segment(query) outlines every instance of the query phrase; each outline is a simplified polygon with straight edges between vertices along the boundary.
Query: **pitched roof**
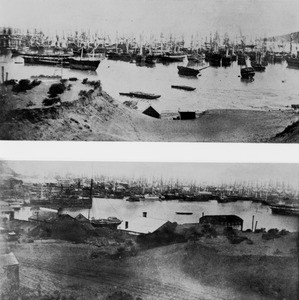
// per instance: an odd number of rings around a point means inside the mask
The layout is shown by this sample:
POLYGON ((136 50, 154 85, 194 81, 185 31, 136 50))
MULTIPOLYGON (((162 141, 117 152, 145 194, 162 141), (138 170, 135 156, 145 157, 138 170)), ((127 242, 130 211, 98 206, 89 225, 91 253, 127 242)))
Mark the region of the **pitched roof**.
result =
POLYGON ((4 254, 0 255, 0 267, 8 266, 17 265, 19 264, 15 256, 11 251, 9 254, 4 254))

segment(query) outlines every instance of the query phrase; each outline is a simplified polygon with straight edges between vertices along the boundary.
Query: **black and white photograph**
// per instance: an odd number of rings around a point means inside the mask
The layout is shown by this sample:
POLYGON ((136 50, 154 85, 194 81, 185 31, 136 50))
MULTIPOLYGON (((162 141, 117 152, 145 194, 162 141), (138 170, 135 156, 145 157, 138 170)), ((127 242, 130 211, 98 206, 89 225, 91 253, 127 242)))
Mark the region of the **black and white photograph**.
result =
POLYGON ((2 160, 0 164, 1 210, 0 231, 1 261, 1 299, 103 299, 107 300, 184 299, 188 300, 209 299, 298 299, 298 264, 299 164, 223 163, 191 163, 72 161, 20 161, 2 160))
POLYGON ((299 4, 297 0, 10 0, 0 0, 0 300, 299 300, 299 4))
POLYGON ((1 71, 0 98, 0 140, 111 141, 185 142, 207 142, 298 143, 299 75, 299 0, 87 0, 0 0, 0 67, 1 71))

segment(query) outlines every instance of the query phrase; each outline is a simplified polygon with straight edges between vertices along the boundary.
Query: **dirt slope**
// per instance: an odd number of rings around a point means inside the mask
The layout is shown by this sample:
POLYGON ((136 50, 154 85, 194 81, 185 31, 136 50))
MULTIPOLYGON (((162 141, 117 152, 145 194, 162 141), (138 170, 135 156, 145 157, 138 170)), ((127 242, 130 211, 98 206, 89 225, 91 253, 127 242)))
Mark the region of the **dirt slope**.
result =
MULTIPOLYGON (((260 111, 238 110, 213 110, 203 113, 195 120, 189 120, 185 121, 156 119, 146 116, 135 110, 131 109, 116 101, 104 92, 97 90, 91 95, 87 97, 78 96, 81 90, 88 91, 91 87, 78 82, 72 83, 72 87, 61 95, 61 103, 46 107, 41 102, 46 96, 51 82, 45 82, 29 91, 16 94, 12 92, 10 87, 1 86, 1 98, 2 112, 0 116, 0 140, 45 140, 122 141, 162 141, 185 142, 264 142, 268 141, 294 122, 298 120, 298 116, 292 111, 260 111)), ((281 143, 285 140, 276 140, 281 143)))

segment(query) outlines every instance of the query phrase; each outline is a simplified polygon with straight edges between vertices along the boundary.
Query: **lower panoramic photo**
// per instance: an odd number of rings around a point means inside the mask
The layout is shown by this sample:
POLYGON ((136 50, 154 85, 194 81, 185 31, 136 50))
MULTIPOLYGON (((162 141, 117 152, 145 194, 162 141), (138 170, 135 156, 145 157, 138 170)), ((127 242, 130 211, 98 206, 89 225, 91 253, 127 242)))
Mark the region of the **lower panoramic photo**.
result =
POLYGON ((298 299, 299 164, 221 163, 87 162, 35 161, 1 161, 0 162, 0 299, 114 299, 119 300, 176 299, 298 299))

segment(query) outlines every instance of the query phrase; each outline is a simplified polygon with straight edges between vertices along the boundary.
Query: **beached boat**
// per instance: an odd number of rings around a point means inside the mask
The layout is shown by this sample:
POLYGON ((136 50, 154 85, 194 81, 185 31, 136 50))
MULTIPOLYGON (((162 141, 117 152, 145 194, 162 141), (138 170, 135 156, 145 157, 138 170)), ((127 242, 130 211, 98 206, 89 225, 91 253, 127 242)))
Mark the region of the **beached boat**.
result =
POLYGON ((273 215, 274 214, 288 215, 299 216, 299 205, 293 204, 276 204, 274 205, 270 205, 270 207, 272 211, 273 215))
POLYGON ((196 88, 188 86, 180 85, 171 85, 172 88, 185 90, 188 91, 194 91, 196 88))
POLYGON ((100 63, 100 59, 93 58, 89 58, 81 57, 82 58, 77 57, 73 57, 68 59, 69 63, 69 67, 72 69, 88 70, 95 71, 98 67, 100 63))
POLYGON ((177 66, 178 70, 178 73, 181 75, 189 76, 193 76, 196 77, 199 73, 200 71, 196 69, 190 68, 189 67, 177 66))
POLYGON ((104 227, 112 229, 116 229, 118 225, 119 225, 123 222, 122 221, 115 217, 109 217, 106 219, 96 219, 92 218, 90 223, 91 223, 92 226, 97 227, 99 228, 104 227))
POLYGON ((138 92, 130 92, 126 93, 120 92, 119 94, 123 96, 127 96, 132 97, 146 99, 156 99, 161 97, 161 95, 152 94, 148 93, 145 93, 137 91, 138 92))

